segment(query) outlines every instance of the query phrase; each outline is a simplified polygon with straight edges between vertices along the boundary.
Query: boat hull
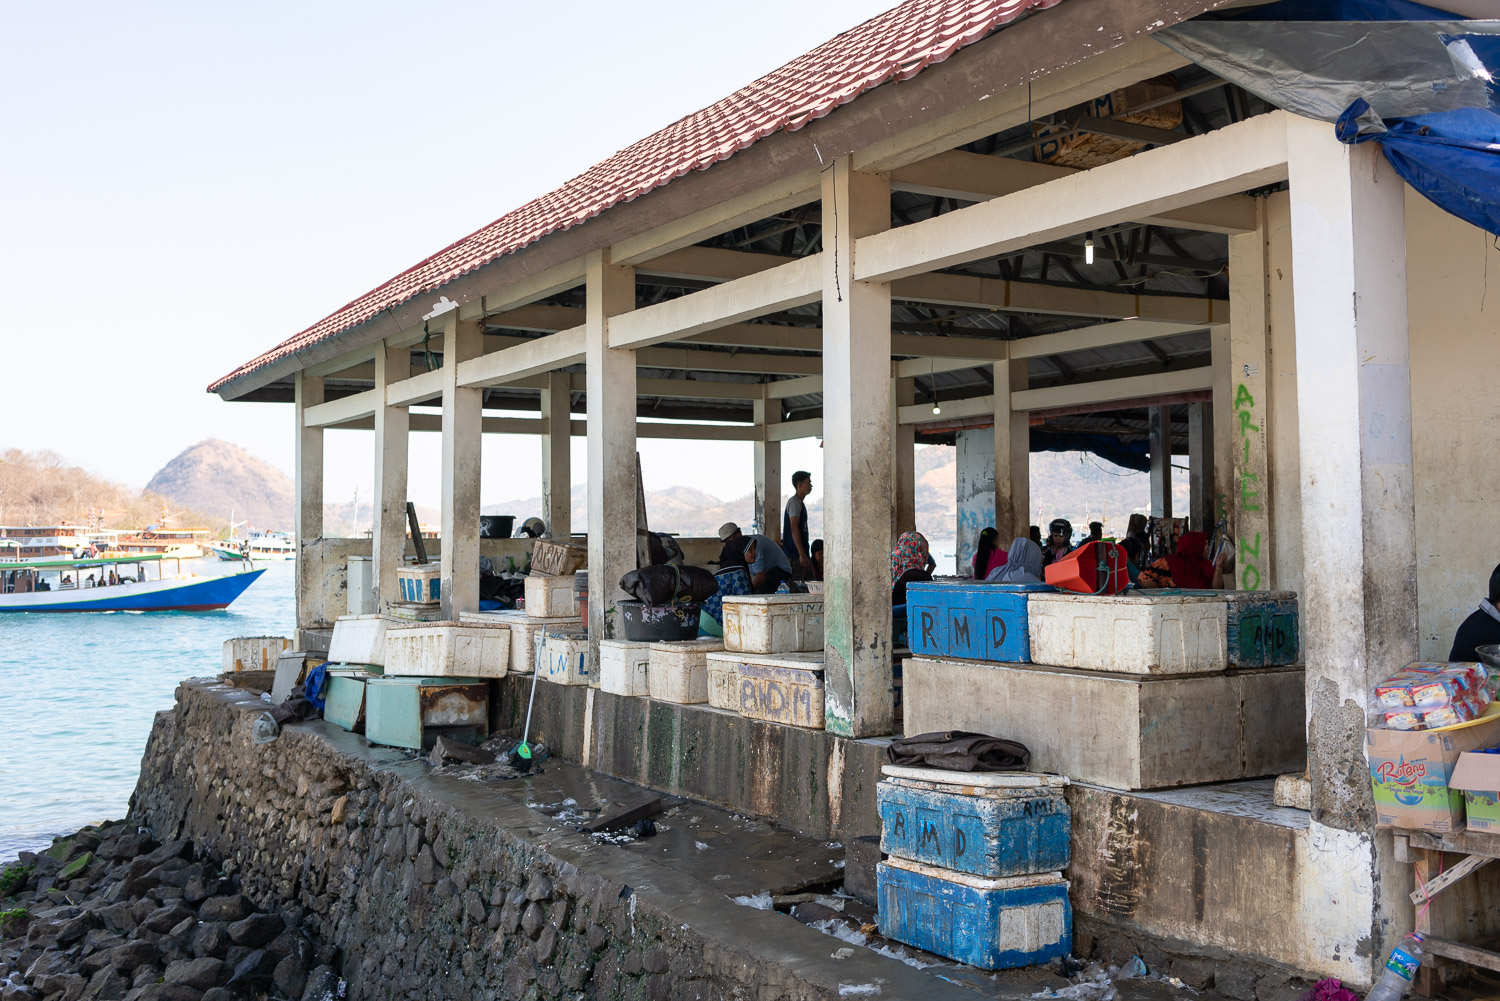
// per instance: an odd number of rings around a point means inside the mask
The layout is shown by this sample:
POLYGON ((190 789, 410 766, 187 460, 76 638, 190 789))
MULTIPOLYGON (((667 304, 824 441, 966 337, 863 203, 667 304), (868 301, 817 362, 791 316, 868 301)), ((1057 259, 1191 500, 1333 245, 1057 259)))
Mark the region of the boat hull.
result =
POLYGON ((224 609, 266 571, 262 569, 218 577, 177 580, 173 579, 122 584, 106 587, 0 595, 0 612, 207 611, 224 609))

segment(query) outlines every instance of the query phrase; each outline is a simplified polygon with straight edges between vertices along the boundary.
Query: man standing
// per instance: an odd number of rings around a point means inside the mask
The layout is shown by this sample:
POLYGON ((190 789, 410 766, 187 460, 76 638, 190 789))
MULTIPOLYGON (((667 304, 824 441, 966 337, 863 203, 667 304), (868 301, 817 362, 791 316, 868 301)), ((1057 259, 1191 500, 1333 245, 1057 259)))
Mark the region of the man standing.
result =
POLYGON ((782 548, 790 564, 793 578, 800 580, 808 579, 812 566, 807 515, 805 499, 811 492, 812 484, 810 473, 806 471, 797 471, 792 476, 793 494, 785 504, 782 532, 782 548))
POLYGON ((1500 566, 1497 566, 1490 577, 1487 600, 1481 601, 1478 608, 1466 618, 1457 630, 1448 660, 1469 662, 1478 661, 1476 647, 1500 642, 1500 608, 1496 608, 1500 600, 1500 566))

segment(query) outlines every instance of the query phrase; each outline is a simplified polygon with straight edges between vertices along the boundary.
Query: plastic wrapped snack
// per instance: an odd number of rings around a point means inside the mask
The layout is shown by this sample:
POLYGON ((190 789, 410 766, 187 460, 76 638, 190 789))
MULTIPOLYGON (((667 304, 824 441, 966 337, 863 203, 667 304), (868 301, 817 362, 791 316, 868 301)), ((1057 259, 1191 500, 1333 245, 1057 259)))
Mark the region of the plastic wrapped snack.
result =
POLYGON ((1449 726, 1475 719, 1484 714, 1491 700, 1487 687, 1482 685, 1475 691, 1445 706, 1385 713, 1386 726, 1391 729, 1404 730, 1423 730, 1449 726))
POLYGON ((1488 688, 1486 675, 1481 666, 1473 664, 1455 664, 1422 662, 1409 665, 1375 688, 1375 700, 1380 707, 1391 710, 1427 710, 1447 707, 1488 688))

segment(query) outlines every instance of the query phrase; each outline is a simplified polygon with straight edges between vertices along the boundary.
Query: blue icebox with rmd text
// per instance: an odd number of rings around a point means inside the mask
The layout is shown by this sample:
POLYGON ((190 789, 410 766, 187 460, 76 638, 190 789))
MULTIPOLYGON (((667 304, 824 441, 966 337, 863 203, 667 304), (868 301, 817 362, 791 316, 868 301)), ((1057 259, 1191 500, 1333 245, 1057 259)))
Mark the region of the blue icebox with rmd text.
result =
POLYGON ((907 604, 908 645, 914 655, 919 655, 1016 663, 1031 663, 1028 629, 1027 602, 1030 594, 1056 591, 1052 586, 1044 584, 1020 584, 920 582, 907 585, 907 604))
POLYGON ((1058 872, 997 878, 976 877, 892 857, 877 866, 878 922, 882 936, 983 969, 994 970, 1040 965, 1071 952, 1071 913, 1067 883, 1058 872))

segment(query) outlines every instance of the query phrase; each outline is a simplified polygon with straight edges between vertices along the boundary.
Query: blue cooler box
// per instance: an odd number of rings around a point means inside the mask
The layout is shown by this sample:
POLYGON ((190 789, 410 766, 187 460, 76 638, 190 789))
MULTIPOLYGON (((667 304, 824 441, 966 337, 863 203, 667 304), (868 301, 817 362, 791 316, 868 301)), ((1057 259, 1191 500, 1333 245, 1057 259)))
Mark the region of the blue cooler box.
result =
POLYGON ((877 803, 882 826, 881 849, 891 856, 989 878, 1064 870, 1070 861, 1070 812, 1063 795, 1066 778, 1028 773, 957 773, 936 769, 887 766, 877 788, 877 803))
POLYGON ((890 859, 877 866, 880 933, 885 937, 983 969, 1004 969, 1038 965, 1071 953, 1071 909, 1067 895, 1068 883, 1058 873, 1002 878, 987 878, 952 872, 900 859, 890 859))
POLYGON ((936 583, 911 583, 907 589, 907 644, 914 655, 971 659, 1016 663, 1030 663, 1027 609, 1027 598, 1030 593, 1051 592, 1056 589, 1047 584, 936 583))

